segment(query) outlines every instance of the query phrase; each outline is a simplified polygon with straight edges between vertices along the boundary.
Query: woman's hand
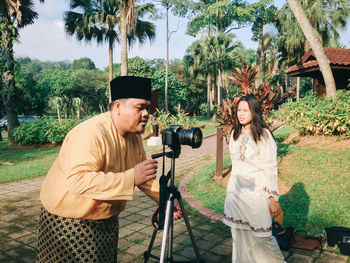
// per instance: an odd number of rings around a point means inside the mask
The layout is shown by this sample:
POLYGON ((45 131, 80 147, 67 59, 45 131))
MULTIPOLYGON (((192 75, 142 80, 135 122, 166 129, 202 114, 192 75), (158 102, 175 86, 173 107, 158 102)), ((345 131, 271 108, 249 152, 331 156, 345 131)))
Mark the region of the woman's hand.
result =
POLYGON ((277 201, 272 197, 269 198, 270 202, 269 205, 269 209, 271 214, 274 218, 278 216, 282 211, 280 207, 279 202, 277 201))

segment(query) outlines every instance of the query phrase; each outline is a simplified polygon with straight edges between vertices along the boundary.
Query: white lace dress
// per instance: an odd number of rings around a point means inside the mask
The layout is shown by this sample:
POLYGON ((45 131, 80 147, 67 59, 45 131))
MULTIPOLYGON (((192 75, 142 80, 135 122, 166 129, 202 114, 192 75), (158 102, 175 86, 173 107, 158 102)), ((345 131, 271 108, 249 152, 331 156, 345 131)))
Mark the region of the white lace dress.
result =
POLYGON ((268 204, 268 198, 271 196, 278 200, 279 193, 278 188, 277 146, 272 136, 266 128, 260 142, 256 143, 249 132, 243 132, 235 142, 233 139, 233 134, 231 134, 229 148, 232 161, 232 170, 226 193, 224 223, 231 227, 233 238, 233 262, 283 262, 283 256, 276 241, 272 235, 271 228, 272 218, 269 211, 268 204))

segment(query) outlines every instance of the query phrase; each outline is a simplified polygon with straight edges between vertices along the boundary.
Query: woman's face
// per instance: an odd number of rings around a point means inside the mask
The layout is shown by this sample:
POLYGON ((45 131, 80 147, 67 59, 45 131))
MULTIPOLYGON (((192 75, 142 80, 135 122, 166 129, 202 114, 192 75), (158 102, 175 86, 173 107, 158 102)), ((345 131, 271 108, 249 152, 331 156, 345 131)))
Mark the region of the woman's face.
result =
POLYGON ((251 111, 250 111, 248 103, 246 101, 242 101, 238 103, 237 115, 239 122, 242 126, 245 126, 251 123, 252 117, 251 111))

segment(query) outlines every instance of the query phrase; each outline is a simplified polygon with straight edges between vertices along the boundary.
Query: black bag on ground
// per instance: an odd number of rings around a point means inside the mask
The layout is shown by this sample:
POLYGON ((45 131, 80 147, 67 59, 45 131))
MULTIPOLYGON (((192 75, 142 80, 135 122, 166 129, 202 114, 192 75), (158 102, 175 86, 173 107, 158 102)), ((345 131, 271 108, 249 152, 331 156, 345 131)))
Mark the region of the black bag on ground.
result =
MULTIPOLYGON (((325 228, 325 229, 327 236, 327 242, 328 246, 333 246, 337 245, 342 242, 343 242, 344 237, 346 236, 350 237, 350 228, 342 227, 328 227, 330 228, 325 228)), ((350 244, 350 241, 349 242, 350 244)))
POLYGON ((289 250, 289 249, 291 238, 292 237, 294 233, 294 229, 293 227, 283 228, 279 223, 275 222, 273 222, 272 225, 272 234, 276 239, 279 246, 281 250, 289 250))

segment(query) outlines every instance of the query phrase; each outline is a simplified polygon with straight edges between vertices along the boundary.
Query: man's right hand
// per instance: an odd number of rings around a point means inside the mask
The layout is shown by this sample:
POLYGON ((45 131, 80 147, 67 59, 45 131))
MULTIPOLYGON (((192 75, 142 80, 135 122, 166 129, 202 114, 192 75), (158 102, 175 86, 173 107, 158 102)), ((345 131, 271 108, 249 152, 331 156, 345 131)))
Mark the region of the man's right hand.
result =
POLYGON ((134 167, 134 182, 135 186, 137 186, 141 185, 150 180, 152 180, 156 178, 157 169, 158 165, 157 166, 158 162, 157 160, 146 160, 138 164, 134 167))

